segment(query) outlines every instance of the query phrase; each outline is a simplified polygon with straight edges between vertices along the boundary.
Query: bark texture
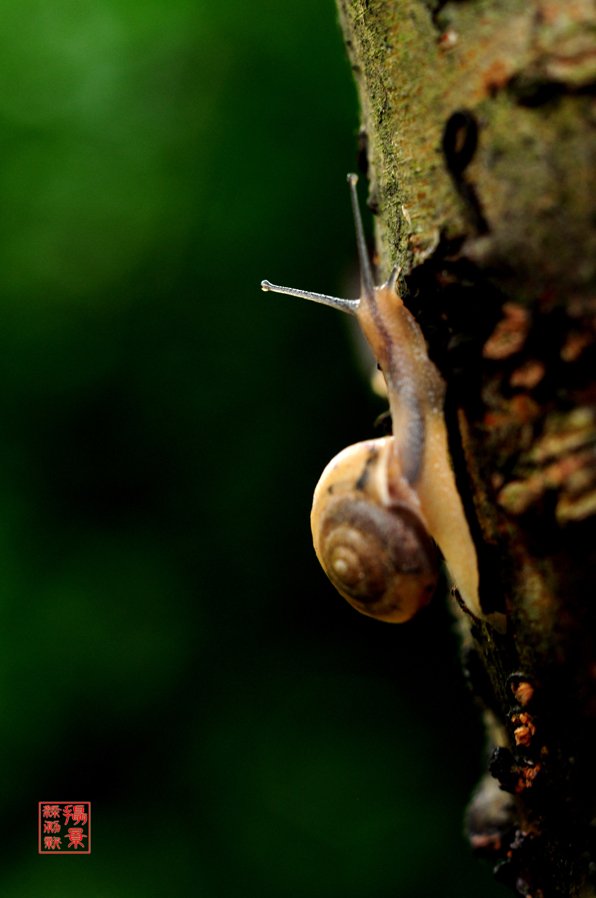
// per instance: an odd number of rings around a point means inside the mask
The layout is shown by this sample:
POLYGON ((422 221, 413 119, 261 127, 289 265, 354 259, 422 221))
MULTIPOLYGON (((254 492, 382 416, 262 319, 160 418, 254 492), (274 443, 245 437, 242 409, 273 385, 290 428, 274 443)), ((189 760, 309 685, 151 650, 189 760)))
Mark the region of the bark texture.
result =
POLYGON ((447 413, 454 467, 478 551, 484 620, 465 616, 464 658, 473 690, 483 704, 493 747, 485 778, 470 806, 468 824, 473 847, 493 858, 497 875, 518 893, 541 898, 596 895, 596 316, 594 235, 595 11, 592 0, 338 0, 340 17, 359 92, 362 115, 362 143, 370 180, 369 205, 377 214, 377 246, 381 275, 387 275, 393 264, 402 264, 409 293, 405 300, 425 330, 431 352, 448 385, 447 413))

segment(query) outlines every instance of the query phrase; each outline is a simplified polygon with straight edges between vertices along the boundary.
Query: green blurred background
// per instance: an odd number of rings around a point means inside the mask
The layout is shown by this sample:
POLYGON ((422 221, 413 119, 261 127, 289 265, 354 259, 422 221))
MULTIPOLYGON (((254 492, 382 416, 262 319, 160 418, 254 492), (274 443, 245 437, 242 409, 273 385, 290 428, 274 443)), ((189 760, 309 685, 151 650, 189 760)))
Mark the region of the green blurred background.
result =
POLYGON ((359 616, 337 597, 319 569, 311 547, 308 519, 311 492, 323 466, 340 448, 370 435, 382 405, 369 394, 343 315, 259 291, 261 278, 326 292, 355 293, 355 252, 345 173, 356 166, 357 102, 332 0, 232 0, 225 4, 170 0, 22 0, 2 3, 0 94, 1 637, 3 858, 1 896, 159 896, 369 898, 496 895, 489 868, 472 861, 460 832, 464 805, 481 767, 481 732, 458 667, 456 639, 441 599, 404 628, 387 626, 359 616), (93 811, 92 855, 49 860, 37 855, 36 807, 39 800, 91 800, 93 811))

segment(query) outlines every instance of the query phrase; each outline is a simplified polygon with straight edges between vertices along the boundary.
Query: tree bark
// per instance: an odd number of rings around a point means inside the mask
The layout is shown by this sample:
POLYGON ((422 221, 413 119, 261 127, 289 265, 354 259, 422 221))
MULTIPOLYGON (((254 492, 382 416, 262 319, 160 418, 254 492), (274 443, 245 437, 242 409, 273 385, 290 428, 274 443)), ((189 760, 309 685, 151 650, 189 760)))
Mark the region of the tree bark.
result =
POLYGON ((386 276, 394 263, 402 266, 409 291, 406 301, 422 325, 432 355, 448 385, 446 409, 454 468, 478 552, 483 620, 460 614, 465 626, 463 657, 472 688, 483 704, 493 748, 486 775, 470 805, 468 823, 473 848, 493 858, 497 875, 522 896, 596 896, 596 320, 593 183, 596 11, 589 0, 338 0, 340 17, 361 103, 363 162, 369 174, 369 204, 375 213, 379 269, 386 276))

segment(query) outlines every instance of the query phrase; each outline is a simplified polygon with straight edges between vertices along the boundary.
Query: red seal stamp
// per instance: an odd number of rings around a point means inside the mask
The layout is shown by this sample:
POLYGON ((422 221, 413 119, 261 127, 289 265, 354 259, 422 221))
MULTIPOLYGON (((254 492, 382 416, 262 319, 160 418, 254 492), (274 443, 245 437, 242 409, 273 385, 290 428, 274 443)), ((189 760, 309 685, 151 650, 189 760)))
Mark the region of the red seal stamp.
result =
POLYGON ((38 854, 91 854, 91 802, 74 802, 38 802, 38 854))

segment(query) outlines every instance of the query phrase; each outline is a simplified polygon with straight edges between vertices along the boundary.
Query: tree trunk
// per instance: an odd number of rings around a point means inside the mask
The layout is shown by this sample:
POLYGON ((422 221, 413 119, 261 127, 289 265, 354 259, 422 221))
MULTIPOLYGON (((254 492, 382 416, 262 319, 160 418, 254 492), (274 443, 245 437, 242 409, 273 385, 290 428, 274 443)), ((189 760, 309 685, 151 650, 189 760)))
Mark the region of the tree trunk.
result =
POLYGON ((484 707, 493 748, 486 775, 470 805, 468 824, 473 847, 494 859, 496 874, 522 896, 596 896, 596 382, 596 305, 594 292, 593 151, 596 12, 591 0, 338 0, 341 21, 359 92, 362 115, 362 155, 370 180, 369 204, 375 213, 379 268, 385 277, 395 263, 403 266, 409 291, 406 301, 423 327, 431 354, 448 384, 446 409, 454 467, 478 553, 483 620, 464 614, 463 655, 471 685, 484 707))

